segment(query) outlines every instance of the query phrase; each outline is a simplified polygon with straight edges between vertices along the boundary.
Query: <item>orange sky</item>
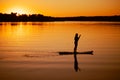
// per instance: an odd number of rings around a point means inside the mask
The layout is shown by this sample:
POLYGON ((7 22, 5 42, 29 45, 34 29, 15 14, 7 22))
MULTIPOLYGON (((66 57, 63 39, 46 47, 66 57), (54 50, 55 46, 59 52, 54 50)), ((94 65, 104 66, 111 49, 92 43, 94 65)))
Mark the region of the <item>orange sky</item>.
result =
POLYGON ((0 12, 3 13, 18 12, 22 14, 22 13, 31 14, 36 13, 34 14, 39 13, 50 16, 98 16, 103 15, 101 16, 112 15, 120 15, 120 0, 0 0, 0 12))

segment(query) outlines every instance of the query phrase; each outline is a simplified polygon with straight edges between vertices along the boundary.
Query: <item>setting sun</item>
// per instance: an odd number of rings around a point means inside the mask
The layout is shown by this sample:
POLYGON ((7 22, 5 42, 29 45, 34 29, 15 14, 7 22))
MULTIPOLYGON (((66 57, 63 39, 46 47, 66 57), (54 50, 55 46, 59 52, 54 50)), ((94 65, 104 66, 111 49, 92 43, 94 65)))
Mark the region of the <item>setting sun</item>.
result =
POLYGON ((19 14, 23 14, 30 13, 28 11, 21 7, 12 7, 14 8, 11 8, 6 12, 9 13, 13 12, 19 14))

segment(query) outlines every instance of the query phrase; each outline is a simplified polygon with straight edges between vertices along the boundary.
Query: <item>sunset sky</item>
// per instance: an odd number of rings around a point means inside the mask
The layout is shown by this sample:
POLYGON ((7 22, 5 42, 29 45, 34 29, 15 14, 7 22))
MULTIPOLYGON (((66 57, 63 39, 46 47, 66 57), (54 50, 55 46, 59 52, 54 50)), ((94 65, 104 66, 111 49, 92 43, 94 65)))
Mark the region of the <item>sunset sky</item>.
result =
POLYGON ((0 13, 6 13, 17 12, 21 14, 25 13, 28 14, 34 14, 32 13, 39 14, 43 14, 49 16, 103 16, 116 15, 120 15, 120 0, 0 0, 0 13))

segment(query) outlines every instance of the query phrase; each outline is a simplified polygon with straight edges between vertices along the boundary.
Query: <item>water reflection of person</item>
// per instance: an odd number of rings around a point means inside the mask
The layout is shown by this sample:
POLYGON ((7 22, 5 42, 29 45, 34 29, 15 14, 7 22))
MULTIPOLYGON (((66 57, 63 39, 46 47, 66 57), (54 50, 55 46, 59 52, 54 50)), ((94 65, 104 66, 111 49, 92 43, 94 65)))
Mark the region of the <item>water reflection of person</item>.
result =
POLYGON ((76 33, 74 39, 74 46, 75 44, 74 51, 74 68, 76 72, 79 70, 80 70, 78 66, 77 56, 76 52, 77 54, 77 48, 79 39, 81 35, 78 36, 78 33, 76 33))
POLYGON ((76 72, 81 70, 80 69, 80 67, 79 69, 77 58, 76 53, 74 53, 74 68, 76 72))

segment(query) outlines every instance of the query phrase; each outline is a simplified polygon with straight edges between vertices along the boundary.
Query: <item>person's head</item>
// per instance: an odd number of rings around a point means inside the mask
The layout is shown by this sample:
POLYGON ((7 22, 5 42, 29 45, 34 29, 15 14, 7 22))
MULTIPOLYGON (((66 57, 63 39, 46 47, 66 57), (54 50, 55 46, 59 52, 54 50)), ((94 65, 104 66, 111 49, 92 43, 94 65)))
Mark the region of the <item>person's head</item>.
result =
POLYGON ((78 33, 76 33, 75 35, 77 38, 78 34, 78 33))

